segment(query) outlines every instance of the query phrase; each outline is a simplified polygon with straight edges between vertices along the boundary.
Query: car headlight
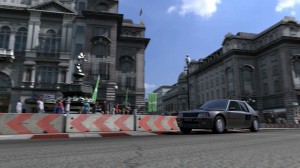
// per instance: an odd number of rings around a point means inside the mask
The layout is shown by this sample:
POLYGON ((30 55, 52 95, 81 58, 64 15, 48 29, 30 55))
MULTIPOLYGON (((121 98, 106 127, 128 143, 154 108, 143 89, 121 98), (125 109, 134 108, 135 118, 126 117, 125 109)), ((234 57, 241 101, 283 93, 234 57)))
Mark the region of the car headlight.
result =
POLYGON ((201 112, 198 114, 198 118, 209 118, 210 117, 209 112, 201 112))

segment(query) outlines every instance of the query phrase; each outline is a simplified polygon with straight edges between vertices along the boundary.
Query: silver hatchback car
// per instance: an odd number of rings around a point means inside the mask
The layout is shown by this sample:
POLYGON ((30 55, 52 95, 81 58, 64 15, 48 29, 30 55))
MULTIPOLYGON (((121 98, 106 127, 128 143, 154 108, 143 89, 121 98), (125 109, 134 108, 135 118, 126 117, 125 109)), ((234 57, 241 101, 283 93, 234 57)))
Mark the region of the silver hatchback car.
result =
POLYGON ((236 128, 245 129, 245 128, 249 129, 253 132, 259 131, 259 119, 258 115, 248 103, 244 101, 227 99, 219 99, 217 100, 210 100, 203 104, 200 108, 193 110, 179 112, 176 120, 179 128, 180 128, 181 132, 186 134, 191 132, 193 128, 194 129, 211 129, 215 133, 224 133, 227 129, 231 129, 236 128))

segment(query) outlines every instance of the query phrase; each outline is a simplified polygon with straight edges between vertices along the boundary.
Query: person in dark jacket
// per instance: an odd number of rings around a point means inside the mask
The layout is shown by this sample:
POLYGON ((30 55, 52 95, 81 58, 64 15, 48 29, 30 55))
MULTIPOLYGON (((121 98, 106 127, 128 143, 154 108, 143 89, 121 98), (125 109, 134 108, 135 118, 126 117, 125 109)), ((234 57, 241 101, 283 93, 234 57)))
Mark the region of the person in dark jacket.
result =
POLYGON ((62 114, 63 112, 63 110, 61 106, 59 101, 57 101, 55 106, 54 109, 53 113, 56 114, 62 114))

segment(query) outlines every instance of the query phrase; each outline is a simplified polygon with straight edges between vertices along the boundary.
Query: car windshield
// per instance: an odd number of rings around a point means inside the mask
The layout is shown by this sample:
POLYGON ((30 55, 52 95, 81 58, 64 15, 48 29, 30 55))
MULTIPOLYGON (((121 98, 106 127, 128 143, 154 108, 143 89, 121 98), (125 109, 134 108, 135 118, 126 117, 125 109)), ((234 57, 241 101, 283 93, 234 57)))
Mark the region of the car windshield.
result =
POLYGON ((211 109, 212 110, 226 110, 227 104, 228 104, 228 100, 212 100, 210 101, 209 101, 205 103, 199 108, 197 109, 202 109, 207 110, 211 109))

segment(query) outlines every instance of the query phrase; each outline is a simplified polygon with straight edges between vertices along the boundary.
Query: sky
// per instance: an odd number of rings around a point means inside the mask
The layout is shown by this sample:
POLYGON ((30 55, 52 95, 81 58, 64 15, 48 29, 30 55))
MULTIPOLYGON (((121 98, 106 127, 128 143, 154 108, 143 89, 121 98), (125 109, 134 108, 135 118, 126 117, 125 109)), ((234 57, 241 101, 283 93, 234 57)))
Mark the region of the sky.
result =
POLYGON ((185 58, 187 53, 192 60, 198 60, 207 56, 222 47, 222 43, 227 33, 237 34, 238 32, 259 33, 279 22, 286 16, 294 17, 300 23, 300 0, 119 0, 119 13, 124 15, 124 19, 131 19, 134 23, 138 24, 143 21, 146 28, 146 33, 145 37, 151 39, 145 51, 145 82, 146 94, 152 92, 159 87, 163 85, 171 85, 176 84, 180 73, 183 72, 185 65, 185 58), (142 8, 142 15, 139 14, 142 8))

